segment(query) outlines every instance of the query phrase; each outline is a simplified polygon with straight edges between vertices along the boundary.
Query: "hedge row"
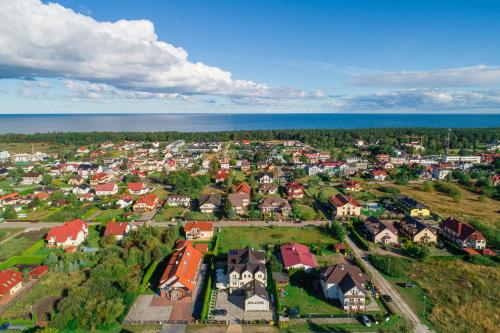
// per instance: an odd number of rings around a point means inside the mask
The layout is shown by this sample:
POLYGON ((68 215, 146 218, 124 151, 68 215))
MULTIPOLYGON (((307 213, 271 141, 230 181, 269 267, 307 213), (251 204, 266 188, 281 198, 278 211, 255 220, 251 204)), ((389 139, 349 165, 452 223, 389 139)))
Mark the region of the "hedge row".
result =
POLYGON ((18 256, 15 256, 11 257, 0 264, 0 270, 6 269, 17 265, 38 265, 42 264, 45 258, 45 256, 35 255, 22 255, 18 256))
POLYGON ((211 296, 212 290, 213 278, 214 268, 213 257, 212 257, 208 266, 208 269, 206 273, 206 279, 207 281, 205 287, 205 292, 202 310, 201 315, 201 320, 207 320, 210 308, 211 296))
POLYGON ((353 226, 351 226, 350 229, 351 233, 355 236, 354 239, 359 246, 364 250, 369 250, 369 246, 365 239, 357 232, 353 226))
POLYGON ((149 267, 144 276, 141 283, 140 288, 141 292, 145 292, 145 291, 148 286, 148 284, 157 267, 159 263, 159 261, 154 261, 149 267))
POLYGON ((32 255, 45 246, 45 242, 44 240, 40 240, 31 246, 27 249, 22 252, 22 255, 32 255))

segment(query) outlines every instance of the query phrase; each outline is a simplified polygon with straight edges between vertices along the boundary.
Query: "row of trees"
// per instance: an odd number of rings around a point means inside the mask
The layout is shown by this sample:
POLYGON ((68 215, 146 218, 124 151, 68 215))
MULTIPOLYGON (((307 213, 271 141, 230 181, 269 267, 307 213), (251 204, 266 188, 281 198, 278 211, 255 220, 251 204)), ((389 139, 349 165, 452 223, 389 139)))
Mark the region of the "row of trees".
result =
MULTIPOLYGON (((403 142, 405 136, 424 136, 427 153, 437 153, 445 151, 448 133, 447 129, 417 128, 371 128, 369 129, 340 129, 266 130, 211 132, 118 132, 101 132, 79 133, 70 132, 60 133, 14 134, 5 134, 0 136, 0 142, 52 142, 60 144, 88 145, 106 141, 121 142, 128 140, 135 141, 170 141, 181 139, 191 142, 198 141, 239 141, 244 139, 253 140, 298 140, 323 148, 335 147, 342 148, 352 147, 354 140, 362 139, 368 144, 376 144, 379 152, 389 152, 389 148, 395 147, 403 142)), ((500 137, 500 130, 496 128, 486 129, 454 129, 450 136, 450 149, 469 149, 478 148, 487 143, 491 142, 500 137)))

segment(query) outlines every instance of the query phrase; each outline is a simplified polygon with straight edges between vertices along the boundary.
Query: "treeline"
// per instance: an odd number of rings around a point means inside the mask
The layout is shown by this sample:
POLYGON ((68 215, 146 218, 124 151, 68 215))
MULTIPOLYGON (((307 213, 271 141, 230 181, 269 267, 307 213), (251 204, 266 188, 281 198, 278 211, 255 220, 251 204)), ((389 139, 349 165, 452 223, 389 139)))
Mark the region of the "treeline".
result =
MULTIPOLYGON (((27 134, 8 134, 0 135, 0 142, 51 142, 59 144, 88 145, 108 141, 116 142, 131 141, 143 141, 147 142, 160 141, 170 141, 182 139, 188 142, 202 141, 259 140, 298 140, 319 147, 335 147, 344 148, 351 147, 355 139, 362 139, 367 144, 376 144, 379 148, 380 152, 384 152, 384 147, 393 147, 401 143, 410 141, 407 136, 424 137, 424 143, 427 149, 427 153, 443 152, 445 148, 449 130, 441 128, 371 128, 369 129, 319 129, 273 130, 232 131, 214 132, 84 132, 62 132, 27 134)), ((480 129, 452 129, 450 136, 450 149, 474 149, 498 139, 500 132, 500 128, 482 128, 480 129)))

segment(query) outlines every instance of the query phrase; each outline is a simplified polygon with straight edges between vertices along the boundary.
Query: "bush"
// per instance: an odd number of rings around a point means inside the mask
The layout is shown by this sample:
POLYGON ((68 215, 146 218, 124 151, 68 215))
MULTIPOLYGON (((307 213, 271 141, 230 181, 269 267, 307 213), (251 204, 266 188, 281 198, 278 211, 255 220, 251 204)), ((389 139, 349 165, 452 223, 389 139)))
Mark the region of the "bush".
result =
POLYGON ((406 272, 408 268, 408 262, 398 258, 392 258, 375 254, 370 254, 368 258, 373 265, 375 267, 382 272, 387 275, 395 277, 406 277, 406 272))
POLYGON ((382 192, 390 194, 399 194, 400 192, 400 191, 397 187, 391 186, 379 186, 377 189, 382 192))
POLYGON ((474 256, 469 256, 469 261, 475 264, 480 265, 487 266, 491 266, 495 265, 495 262, 490 258, 486 256, 480 255, 472 255, 474 256))
POLYGON ((354 239, 357 244, 364 250, 369 250, 369 245, 363 237, 357 232, 353 226, 351 226, 350 229, 352 235, 354 235, 354 239))
POLYGON ((408 243, 405 247, 406 251, 412 256, 418 259, 425 259, 430 255, 430 251, 428 246, 424 245, 419 245, 408 242, 408 243))
POLYGON ((159 261, 154 261, 150 266, 145 274, 141 283, 140 290, 142 292, 144 292, 146 289, 151 278, 157 267, 159 263, 159 261))

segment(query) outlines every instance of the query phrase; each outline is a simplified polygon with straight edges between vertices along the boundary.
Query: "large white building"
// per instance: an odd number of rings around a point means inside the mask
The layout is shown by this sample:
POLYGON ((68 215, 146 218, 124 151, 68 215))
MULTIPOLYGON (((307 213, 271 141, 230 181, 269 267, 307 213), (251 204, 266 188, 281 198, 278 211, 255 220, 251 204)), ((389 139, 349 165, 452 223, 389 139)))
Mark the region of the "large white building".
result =
POLYGON ((480 164, 481 162, 481 156, 463 156, 454 155, 450 156, 445 156, 442 158, 442 162, 445 163, 462 163, 467 162, 465 163, 480 164))
POLYGON ((342 263, 332 266, 325 267, 321 272, 321 278, 320 282, 325 296, 328 299, 338 299, 344 310, 353 311, 365 311, 365 301, 366 293, 363 284, 365 282, 365 278, 360 269, 356 266, 342 263))

